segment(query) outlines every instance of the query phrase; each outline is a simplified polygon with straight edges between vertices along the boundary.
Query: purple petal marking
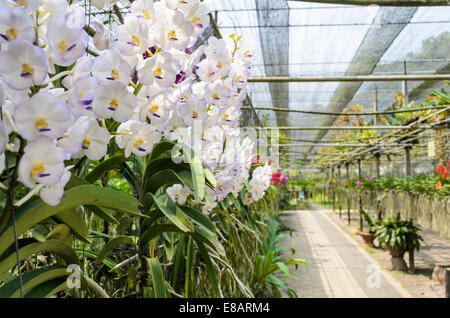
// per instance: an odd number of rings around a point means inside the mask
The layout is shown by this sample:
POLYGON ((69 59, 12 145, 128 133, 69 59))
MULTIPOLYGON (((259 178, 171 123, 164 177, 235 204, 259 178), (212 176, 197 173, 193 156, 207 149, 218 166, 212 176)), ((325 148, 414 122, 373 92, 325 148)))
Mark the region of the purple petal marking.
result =
POLYGON ((161 79, 164 79, 160 76, 155 76, 155 78, 163 80, 161 79))
POLYGON ((23 73, 19 76, 26 78, 28 78, 32 76, 32 73, 26 72, 28 73, 23 73))
POLYGON ((158 118, 162 117, 156 113, 153 113, 152 115, 158 118))
POLYGON ((0 34, 0 35, 4 40, 9 41, 9 39, 6 35, 2 34, 0 34))
POLYGON ((173 41, 178 41, 178 38, 172 37, 169 39, 173 41))
POLYGON ((90 106, 86 108, 86 110, 90 110, 94 109, 90 106))
POLYGON ((72 45, 68 48, 67 49, 66 51, 68 52, 72 50, 76 45, 76 43, 72 45))
POLYGON ((138 46, 133 42, 128 42, 130 41, 126 42, 127 44, 133 46, 138 46))
POLYGON ((115 80, 115 78, 113 77, 106 77, 107 80, 115 80))
POLYGON ((39 174, 38 177, 46 177, 52 175, 49 173, 42 173, 44 174, 39 174))
POLYGON ((40 131, 38 132, 44 132, 51 131, 51 129, 49 128, 42 128, 38 130, 40 131))
POLYGON ((147 150, 141 147, 138 147, 137 149, 142 152, 145 152, 147 150))
POLYGON ((137 15, 137 18, 145 18, 141 15, 137 15))
POLYGON ((203 24, 199 23, 198 22, 197 27, 202 28, 203 28, 203 24))
POLYGON ((199 66, 195 65, 193 69, 196 70, 200 69, 199 68, 199 66))
POLYGON ((219 99, 221 98, 217 97, 212 98, 215 100, 221 100, 219 99))
POLYGON ((81 104, 86 106, 92 104, 93 100, 83 100, 82 99, 81 104))
POLYGON ((108 107, 107 109, 114 111, 116 111, 116 109, 112 107, 108 107))
POLYGON ((199 117, 197 116, 192 116, 192 118, 196 119, 197 118, 199 117))
POLYGON ((81 147, 86 150, 90 149, 89 148, 83 145, 81 147))

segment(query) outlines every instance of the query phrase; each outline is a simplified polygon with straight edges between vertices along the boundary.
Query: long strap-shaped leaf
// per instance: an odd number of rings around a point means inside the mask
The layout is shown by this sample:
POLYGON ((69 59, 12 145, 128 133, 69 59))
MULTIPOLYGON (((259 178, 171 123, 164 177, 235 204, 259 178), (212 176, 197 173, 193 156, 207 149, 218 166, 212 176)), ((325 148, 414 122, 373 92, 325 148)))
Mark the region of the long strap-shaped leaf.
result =
POLYGON ((161 265, 158 258, 146 258, 147 261, 149 266, 151 277, 152 275, 153 288, 155 296, 155 297, 160 298, 167 298, 168 294, 165 285, 165 281, 162 270, 161 265))
POLYGON ((184 232, 192 232, 194 231, 192 223, 189 219, 184 213, 170 198, 166 193, 158 198, 154 194, 150 194, 160 211, 172 222, 181 230, 184 232))
MULTIPOLYGON (((53 279, 70 276, 68 275, 72 274, 66 270, 66 267, 59 265, 55 265, 37 269, 22 275, 23 285, 23 290, 24 294, 41 284, 53 279)), ((17 278, 13 280, 0 287, 0 298, 16 298, 20 296, 20 292, 19 279, 17 278)))
MULTIPOLYGON (((53 253, 59 256, 64 259, 67 264, 79 264, 79 260, 77 255, 73 248, 66 243, 62 241, 56 240, 50 240, 43 242, 31 242, 31 240, 26 243, 29 243, 19 249, 19 257, 20 261, 24 260, 28 256, 39 253, 46 252, 53 253)), ((15 265, 17 261, 15 252, 13 252, 0 262, 0 277, 9 270, 15 265)))
POLYGON ((194 152, 191 148, 186 145, 183 145, 183 152, 184 156, 190 164, 193 182, 195 196, 197 200, 202 200, 205 196, 205 174, 204 169, 202 163, 200 159, 194 152))
POLYGON ((86 176, 86 180, 91 183, 93 183, 102 176, 104 172, 108 171, 120 166, 123 162, 127 160, 123 155, 116 155, 102 162, 97 166, 86 176))
MULTIPOLYGON (((74 207, 78 205, 97 205, 121 211, 125 213, 142 217, 147 217, 139 212, 138 208, 140 204, 136 199, 128 195, 112 189, 99 187, 92 185, 82 185, 71 189, 66 192, 66 196, 62 198, 60 204, 56 206, 50 206, 42 202, 29 206, 24 209, 18 209, 17 214, 17 235, 20 235, 35 225, 47 218, 74 207)), ((0 236, 0 255, 11 245, 14 240, 13 230, 11 224, 0 236)))
POLYGON ((205 263, 206 267, 210 280, 214 297, 216 298, 220 297, 219 289, 219 285, 216 273, 210 257, 208 251, 203 243, 199 241, 196 241, 197 246, 201 254, 202 258, 205 263))

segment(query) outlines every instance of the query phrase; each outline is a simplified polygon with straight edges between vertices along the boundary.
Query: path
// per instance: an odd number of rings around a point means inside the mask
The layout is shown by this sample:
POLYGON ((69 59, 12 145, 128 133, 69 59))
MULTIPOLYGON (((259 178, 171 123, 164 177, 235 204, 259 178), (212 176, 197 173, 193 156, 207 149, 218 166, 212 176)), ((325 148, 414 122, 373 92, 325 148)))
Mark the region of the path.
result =
POLYGON ((285 211, 281 219, 284 224, 296 230, 292 235, 283 241, 280 245, 296 249, 294 256, 290 252, 286 252, 286 257, 297 257, 306 259, 308 263, 307 267, 300 266, 296 273, 300 278, 287 280, 288 284, 296 290, 300 298, 322 298, 326 297, 347 298, 387 298, 410 297, 409 293, 405 291, 395 279, 383 270, 379 269, 376 261, 342 230, 326 216, 329 210, 299 210, 297 211, 285 211))

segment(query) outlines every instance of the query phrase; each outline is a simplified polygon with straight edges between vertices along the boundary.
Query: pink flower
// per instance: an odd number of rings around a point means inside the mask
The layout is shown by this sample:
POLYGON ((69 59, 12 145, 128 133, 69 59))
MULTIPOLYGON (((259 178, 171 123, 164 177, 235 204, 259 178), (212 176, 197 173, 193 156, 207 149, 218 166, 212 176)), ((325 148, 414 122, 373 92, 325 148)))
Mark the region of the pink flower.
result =
POLYGON ((345 185, 347 181, 347 179, 342 179, 341 182, 342 185, 345 185))
POLYGON ((361 181, 357 181, 356 184, 358 186, 362 185, 361 184, 361 181))
POLYGON ((366 177, 365 180, 367 181, 371 181, 371 178, 370 177, 366 177))

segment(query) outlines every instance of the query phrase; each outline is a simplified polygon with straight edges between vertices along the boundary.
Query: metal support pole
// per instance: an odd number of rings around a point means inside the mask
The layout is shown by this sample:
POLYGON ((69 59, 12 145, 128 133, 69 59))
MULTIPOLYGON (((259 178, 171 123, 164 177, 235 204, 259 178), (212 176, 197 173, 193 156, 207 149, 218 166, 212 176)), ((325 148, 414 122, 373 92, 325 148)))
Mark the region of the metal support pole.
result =
POLYGON ((410 153, 411 147, 407 146, 409 147, 405 147, 405 161, 406 175, 407 177, 411 176, 411 168, 410 153))
MULTIPOLYGON (((362 233, 363 229, 363 225, 362 210, 362 198, 360 193, 359 195, 359 204, 360 224, 360 230, 362 233)), ((361 159, 358 159, 358 180, 360 181, 362 180, 361 167, 361 159)))
POLYGON ((447 267, 445 274, 445 284, 446 294, 446 298, 450 298, 450 269, 448 268, 447 267))
MULTIPOLYGON (((342 198, 341 193, 343 191, 338 191, 338 197, 339 213, 339 217, 342 218, 342 207, 341 202, 342 198)), ((338 179, 340 183, 341 177, 341 167, 339 164, 338 169, 338 179)))
MULTIPOLYGON (((374 108, 374 112, 378 113, 378 93, 376 89, 375 91, 374 108)), ((377 117, 375 114, 374 119, 374 126, 378 125, 377 124, 377 117)))
MULTIPOLYGON (((407 105, 408 103, 408 93, 407 84, 407 80, 405 79, 402 83, 402 91, 404 98, 404 104, 407 105)), ((403 62, 404 73, 405 77, 407 74, 407 66, 406 61, 403 62)))
MULTIPOLYGON (((350 212, 351 208, 351 202, 349 197, 347 195, 347 211, 348 225, 352 224, 351 223, 351 216, 350 212)), ((347 161, 346 166, 346 177, 348 181, 349 175, 349 164, 347 161)))
POLYGON ((334 166, 331 166, 331 179, 332 201, 332 210, 334 213, 335 209, 335 185, 333 181, 335 181, 335 170, 334 166))

